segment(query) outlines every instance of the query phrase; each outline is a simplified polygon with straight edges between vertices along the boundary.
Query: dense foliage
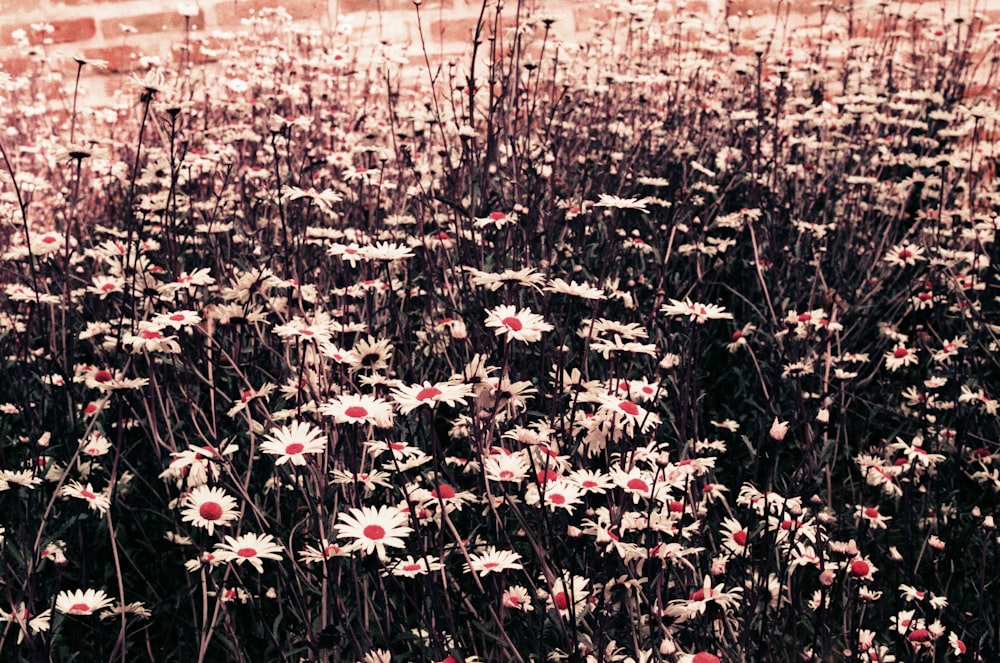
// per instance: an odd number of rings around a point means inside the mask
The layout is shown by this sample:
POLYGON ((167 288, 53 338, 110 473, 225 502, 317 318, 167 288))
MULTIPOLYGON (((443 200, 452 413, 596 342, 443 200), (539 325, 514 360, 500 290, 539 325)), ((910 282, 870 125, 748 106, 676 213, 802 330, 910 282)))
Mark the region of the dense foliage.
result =
POLYGON ((1000 488, 997 226, 1000 119, 994 98, 969 93, 995 80, 1000 31, 974 15, 910 17, 883 6, 866 19, 825 8, 820 27, 784 32, 780 23, 667 14, 625 3, 588 44, 562 43, 559 24, 541 13, 490 3, 465 56, 439 65, 419 48, 366 47, 348 33, 293 25, 279 12, 265 12, 227 40, 211 68, 155 67, 136 77, 128 105, 91 110, 71 97, 63 118, 37 92, 46 70, 1 80, 3 121, 0 471, 2 658, 6 660, 671 661, 994 660, 1000 647, 996 513, 1000 488))

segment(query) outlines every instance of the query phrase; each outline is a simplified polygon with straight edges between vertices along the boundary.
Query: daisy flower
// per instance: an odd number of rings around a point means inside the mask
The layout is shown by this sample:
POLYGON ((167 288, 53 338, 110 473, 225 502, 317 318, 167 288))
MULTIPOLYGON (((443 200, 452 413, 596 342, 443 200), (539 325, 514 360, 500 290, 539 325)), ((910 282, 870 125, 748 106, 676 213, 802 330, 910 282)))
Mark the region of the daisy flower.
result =
POLYGON ((418 488, 410 492, 410 499, 426 508, 433 508, 442 503, 449 513, 456 510, 461 510, 465 503, 477 502, 479 498, 476 494, 470 491, 457 491, 448 484, 441 483, 432 489, 418 488))
POLYGON ((81 441, 81 452, 86 455, 93 457, 104 455, 111 449, 111 442, 105 435, 98 431, 94 431, 81 441))
POLYGON ((855 511, 858 518, 868 522, 872 529, 887 529, 887 520, 891 520, 891 518, 880 513, 878 507, 866 507, 862 505, 857 505, 855 511))
POLYGON ((197 312, 189 310, 179 310, 174 312, 158 314, 153 318, 152 323, 162 328, 169 326, 176 330, 183 327, 195 325, 201 322, 202 318, 197 312))
POLYGON ((598 197, 598 202, 594 203, 594 207, 605 207, 619 209, 632 209, 644 212, 648 212, 645 199, 618 197, 620 196, 601 193, 598 197))
POLYGON ((850 575, 859 580, 865 580, 870 581, 874 579, 874 575, 878 570, 870 560, 864 557, 859 554, 847 564, 850 575))
POLYGON ((318 547, 306 545, 304 549, 299 552, 299 560, 307 564, 318 563, 322 563, 334 557, 341 557, 350 556, 356 548, 353 546, 342 546, 334 543, 330 543, 327 539, 320 539, 318 547))
POLYGON ((330 322, 321 320, 310 323, 300 318, 295 318, 285 324, 277 325, 272 328, 273 332, 283 339, 298 338, 305 340, 328 341, 331 335, 331 327, 330 322))
POLYGON ((547 597, 549 608, 558 610, 559 614, 565 618, 572 611, 576 617, 580 617, 587 608, 590 593, 588 587, 590 580, 580 576, 572 576, 568 583, 561 576, 552 585, 547 597))
POLYGON ((722 546, 735 555, 742 555, 746 553, 749 536, 749 531, 737 520, 733 518, 725 518, 721 524, 723 535, 722 546))
POLYGON ((490 481, 519 483, 525 480, 530 469, 530 464, 526 454, 522 453, 513 454, 509 453, 492 453, 483 457, 483 468, 486 478, 490 481))
POLYGON ((87 291, 98 295, 101 299, 105 299, 109 294, 114 293, 122 292, 125 285, 124 278, 114 276, 96 275, 92 279, 92 285, 87 287, 87 291))
POLYGON ((124 615, 134 615, 147 619, 152 616, 152 612, 146 607, 144 603, 140 601, 135 601, 125 605, 113 605, 109 608, 102 611, 99 616, 101 620, 105 620, 115 616, 124 615))
POLYGON ((724 307, 712 304, 697 303, 693 302, 688 298, 682 301, 671 299, 669 303, 662 306, 660 312, 664 313, 671 316, 688 317, 693 321, 703 325, 708 319, 732 319, 733 315, 725 311, 724 307))
POLYGON ((163 332, 163 327, 148 321, 139 322, 137 334, 126 333, 122 340, 123 344, 131 346, 132 353, 149 352, 162 352, 168 354, 178 354, 182 351, 175 336, 166 336, 163 332))
POLYGON ((380 559, 386 559, 386 547, 401 548, 405 547, 404 538, 412 532, 412 528, 406 525, 407 515, 394 506, 384 505, 378 508, 368 506, 361 508, 351 508, 349 513, 338 513, 337 523, 334 527, 340 539, 352 539, 365 554, 377 553, 380 559))
POLYGON ((956 656, 961 656, 965 654, 967 650, 967 646, 965 644, 958 636, 956 632, 950 632, 948 637, 949 645, 956 656))
POLYGON ((51 609, 47 609, 38 615, 32 615, 22 602, 12 606, 10 614, 0 608, 0 621, 6 621, 19 627, 18 644, 22 643, 25 634, 30 630, 31 634, 35 635, 42 631, 46 631, 50 630, 51 609))
POLYGON ((569 474, 566 479, 577 485, 583 493, 604 494, 608 488, 614 485, 614 481, 610 475, 604 473, 599 470, 594 470, 580 469, 569 474))
POLYGON ((525 587, 518 585, 513 585, 504 590, 501 601, 505 608, 520 610, 527 612, 534 609, 529 591, 525 587))
POLYGON ((546 291, 556 293, 593 301, 606 300, 607 296, 603 289, 586 284, 579 283, 575 281, 567 282, 559 277, 550 281, 548 285, 543 289, 546 291))
POLYGON ((599 412, 613 416, 615 423, 630 432, 637 426, 645 433, 659 425, 660 417, 629 399, 622 399, 610 394, 601 394, 595 398, 600 404, 599 412))
POLYGON ((301 466, 306 464, 305 454, 315 454, 322 453, 326 448, 326 438, 322 430, 307 422, 300 422, 296 421, 287 426, 272 429, 260 446, 261 451, 278 457, 274 464, 279 465, 288 462, 301 466))
MULTIPOLYGON (((11 485, 31 489, 42 482, 42 477, 36 475, 30 470, 0 470, 0 492, 6 490, 10 490, 11 485)), ((0 535, 0 542, 4 538, 0 535)))
POLYGON ((655 498, 660 490, 655 490, 655 478, 638 467, 632 467, 627 473, 616 466, 611 469, 610 474, 612 479, 616 485, 632 496, 633 504, 638 504, 641 499, 649 500, 655 498))
POLYGON ((469 384, 456 384, 439 382, 434 384, 425 381, 423 384, 407 385, 397 387, 391 394, 392 399, 400 406, 400 413, 406 414, 424 405, 433 407, 442 402, 453 407, 460 403, 464 405, 467 397, 471 396, 474 388, 469 384))
POLYGON ((391 404, 379 398, 365 394, 342 394, 321 407, 320 412, 327 416, 333 416, 335 423, 347 423, 370 424, 380 428, 388 428, 392 426, 393 420, 393 414, 391 404))
POLYGON ((886 367, 891 371, 894 371, 901 367, 916 364, 918 360, 917 352, 915 349, 907 348, 904 344, 899 344, 893 349, 885 353, 884 358, 886 367))
POLYGON ((667 615, 673 617, 677 620, 683 622, 705 613, 709 604, 714 604, 724 610, 735 607, 739 604, 742 598, 742 588, 734 588, 725 592, 723 584, 713 588, 710 575, 705 575, 703 587, 691 592, 688 599, 681 599, 670 601, 665 611, 667 615))
POLYGON ((390 567, 389 571, 393 576, 413 578, 417 576, 440 571, 443 567, 438 558, 432 555, 428 555, 420 558, 415 559, 411 556, 401 559, 390 567))
POLYGON ((87 482, 86 486, 74 480, 66 484, 62 489, 62 495, 85 500, 89 508, 98 512, 103 516, 110 506, 110 498, 105 492, 95 493, 91 484, 87 482))
POLYGON ((361 256, 366 259, 376 261, 393 262, 415 256, 412 251, 408 246, 401 246, 394 243, 386 242, 376 242, 376 245, 367 245, 358 249, 361 256))
POLYGON ((544 321, 544 317, 533 313, 528 309, 517 310, 514 306, 501 305, 489 311, 485 322, 486 326, 494 329, 497 336, 506 336, 506 341, 517 340, 527 343, 540 341, 543 332, 548 332, 554 329, 552 325, 544 321))
POLYGON ((55 609, 60 613, 74 615, 89 615, 112 604, 113 600, 102 590, 86 589, 88 590, 62 591, 56 597, 55 609))
POLYGON ((564 509, 569 513, 573 513, 575 506, 582 503, 582 492, 577 485, 563 479, 557 479, 553 478, 545 482, 542 488, 544 492, 541 492, 538 486, 534 485, 529 486, 525 495, 525 502, 532 506, 545 506, 554 511, 559 508, 564 509))
POLYGON ((227 535, 224 543, 217 544, 214 549, 214 553, 219 560, 223 562, 235 561, 239 564, 246 562, 250 563, 259 573, 263 572, 263 559, 276 560, 281 560, 281 546, 276 544, 272 535, 268 534, 261 535, 254 533, 248 533, 235 538, 227 535))
POLYGON ((524 568, 520 562, 521 556, 512 550, 497 550, 494 546, 490 546, 481 554, 469 554, 469 562, 464 566, 468 573, 477 573, 482 577, 494 572, 498 573, 508 570, 519 570, 524 568))
POLYGON ((209 536, 213 535, 215 526, 224 526, 237 519, 239 515, 237 510, 238 504, 235 498, 229 495, 221 488, 202 485, 195 488, 185 495, 182 503, 184 507, 181 513, 183 522, 191 522, 194 526, 207 529, 209 536))
POLYGON ((924 248, 907 242, 895 246, 884 256, 884 261, 891 265, 900 267, 908 265, 913 266, 919 261, 927 260, 924 256, 924 248))
POLYGON ((379 339, 369 336, 355 342, 351 349, 351 355, 356 358, 350 370, 355 371, 361 370, 376 371, 387 369, 393 353, 392 343, 390 339, 379 339))

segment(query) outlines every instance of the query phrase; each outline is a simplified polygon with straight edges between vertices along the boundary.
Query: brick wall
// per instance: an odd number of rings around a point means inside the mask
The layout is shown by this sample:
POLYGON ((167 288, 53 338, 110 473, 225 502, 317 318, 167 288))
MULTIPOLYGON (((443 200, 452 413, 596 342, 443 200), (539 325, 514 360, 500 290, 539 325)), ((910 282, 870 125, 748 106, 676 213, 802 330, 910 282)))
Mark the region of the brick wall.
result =
MULTIPOLYGON (((142 68, 151 61, 174 62, 183 55, 178 47, 188 36, 192 41, 192 59, 205 60, 204 51, 198 45, 216 30, 237 30, 241 20, 265 8, 282 7, 297 21, 314 21, 329 28, 345 19, 371 40, 415 44, 418 40, 414 0, 0 0, 0 69, 15 76, 40 65, 74 71, 73 59, 54 57, 57 53, 108 61, 106 72, 116 74, 142 68)), ((818 24, 820 11, 813 0, 632 0, 657 7, 656 18, 668 18, 682 12, 721 16, 728 1, 729 12, 764 26, 773 25, 775 13, 790 16, 790 25, 818 24)), ((452 53, 464 51, 480 8, 481 0, 421 0, 425 40, 435 53, 452 53)), ((540 8, 557 20, 560 37, 565 41, 583 40, 590 31, 612 17, 617 0, 521 0, 528 6, 540 8)), ((922 15, 941 22, 942 0, 893 0, 890 6, 904 16, 922 15)), ((1000 0, 979 0, 985 22, 1000 22, 1000 0)), ((958 16, 960 10, 967 14, 971 0, 946 0, 946 11, 958 16)), ((844 21, 845 12, 831 12, 827 21, 844 21)), ((511 14, 517 0, 506 0, 511 14)), ((858 6, 874 4, 857 0, 858 6)), ((120 81, 120 76, 107 76, 120 81)))

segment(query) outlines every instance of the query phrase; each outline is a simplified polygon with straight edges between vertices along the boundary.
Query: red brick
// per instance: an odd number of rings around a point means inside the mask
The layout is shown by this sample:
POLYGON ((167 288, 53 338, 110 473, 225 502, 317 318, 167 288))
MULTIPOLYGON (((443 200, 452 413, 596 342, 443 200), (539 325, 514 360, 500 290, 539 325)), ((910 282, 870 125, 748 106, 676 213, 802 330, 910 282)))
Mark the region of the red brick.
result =
MULTIPOLYGON (((166 31, 181 31, 185 29, 185 17, 178 12, 174 11, 123 17, 101 21, 102 34, 106 37, 121 34, 121 25, 127 25, 133 27, 140 33, 152 33, 166 31)), ((198 15, 190 18, 189 27, 201 29, 205 26, 205 13, 200 11, 198 15)))
MULTIPOLYGON (((472 39, 475 34, 478 23, 476 17, 436 20, 432 21, 425 29, 424 34, 428 41, 433 44, 446 43, 461 43, 470 44, 472 39)), ((484 24, 480 33, 480 39, 484 42, 488 39, 491 33, 491 23, 484 24)))
MULTIPOLYGON (((203 64, 218 61, 220 54, 226 49, 226 43, 219 39, 208 37, 201 37, 190 40, 191 57, 187 59, 190 64, 203 64)), ((179 63, 185 61, 184 51, 185 45, 182 41, 172 45, 171 49, 174 60, 179 63)))
POLYGON ((19 29, 24 30, 30 43, 34 45, 66 43, 76 41, 81 41, 93 38, 96 33, 96 25, 94 19, 88 17, 75 19, 29 22, 17 24, 13 23, 0 25, 0 47, 16 44, 10 34, 19 29), (51 30, 35 31, 31 24, 46 24, 51 26, 51 30))
POLYGON ((138 47, 126 45, 117 45, 108 47, 84 49, 84 56, 89 59, 105 60, 108 64, 104 71, 110 73, 127 72, 132 70, 144 54, 138 47))
POLYGON ((40 64, 40 59, 26 56, 13 56, 0 59, 0 71, 5 72, 13 77, 21 76, 35 70, 40 64))
MULTIPOLYGON (((225 0, 215 5, 214 12, 218 24, 222 26, 233 26, 241 20, 257 14, 262 10, 267 9, 283 8, 294 20, 314 19, 318 21, 329 17, 327 0, 225 0)), ((341 4, 346 4, 348 0, 340 0, 341 4)), ((339 12, 346 13, 342 7, 339 12)))
MULTIPOLYGON (((338 0, 337 10, 342 14, 359 13, 369 12, 374 13, 380 8, 383 12, 400 11, 416 12, 416 6, 413 0, 383 0, 379 4, 371 0, 338 0)), ((420 6, 421 13, 426 15, 427 10, 436 10, 440 8, 454 8, 454 0, 422 0, 420 6)))
MULTIPOLYGON (((777 0, 731 0, 729 7, 730 15, 743 14, 750 12, 756 15, 773 15, 775 10, 779 6, 777 0)), ((795 7, 796 12, 804 10, 808 12, 813 9, 810 7, 795 7)), ((801 3, 805 5, 810 3, 801 3)))

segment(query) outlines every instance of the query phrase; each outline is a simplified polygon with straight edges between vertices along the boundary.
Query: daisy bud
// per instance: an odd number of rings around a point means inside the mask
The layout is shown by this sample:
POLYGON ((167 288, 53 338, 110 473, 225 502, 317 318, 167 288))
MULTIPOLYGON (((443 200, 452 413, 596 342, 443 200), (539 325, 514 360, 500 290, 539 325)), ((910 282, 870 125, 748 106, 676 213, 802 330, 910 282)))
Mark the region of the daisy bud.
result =
POLYGON ((676 646, 672 639, 668 637, 661 641, 659 648, 659 652, 661 655, 668 656, 676 652, 676 646))
POLYGON ((821 574, 819 578, 820 582, 825 586, 831 586, 834 581, 834 574, 833 570, 829 569, 825 569, 821 574))
POLYGON ((895 562, 903 561, 903 556, 899 553, 898 548, 894 546, 890 546, 889 550, 890 554, 890 559, 895 562))
POLYGON ((567 527, 567 535, 572 538, 578 538, 582 535, 582 531, 577 527, 571 525, 567 527))
POLYGON ((467 328, 464 322, 458 320, 451 322, 450 332, 453 339, 460 340, 466 339, 468 335, 467 328))
POLYGON ((785 437, 788 431, 789 426, 789 422, 786 421, 782 422, 776 416, 770 428, 769 433, 771 438, 777 441, 782 441, 785 437))
POLYGON ((44 448, 48 447, 50 443, 51 436, 51 432, 44 432, 39 438, 36 443, 38 447, 44 448))
POLYGON ((983 523, 983 527, 987 529, 996 529, 996 526, 994 518, 991 514, 984 517, 983 523))
POLYGON ((277 597, 277 593, 274 587, 270 587, 266 590, 265 596, 270 599, 276 599, 277 597))
POLYGON ((727 566, 727 561, 725 557, 716 557, 712 562, 710 571, 711 575, 715 576, 719 576, 725 574, 727 566))
POLYGON ((830 413, 827 408, 821 408, 818 412, 816 417, 816 421, 820 423, 825 424, 829 422, 830 413))

